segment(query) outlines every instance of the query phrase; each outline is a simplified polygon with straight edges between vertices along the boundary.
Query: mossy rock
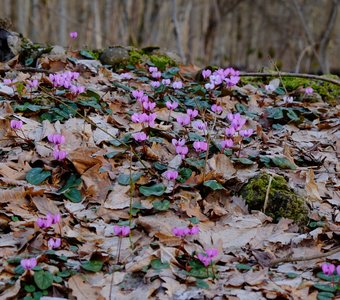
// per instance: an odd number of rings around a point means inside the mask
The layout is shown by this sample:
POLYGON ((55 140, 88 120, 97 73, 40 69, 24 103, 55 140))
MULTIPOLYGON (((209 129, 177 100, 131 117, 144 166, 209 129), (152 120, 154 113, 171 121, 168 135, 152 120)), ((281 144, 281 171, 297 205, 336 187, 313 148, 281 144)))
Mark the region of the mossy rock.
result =
MULTIPOLYGON (((272 180, 268 200, 266 211, 266 214, 274 219, 274 221, 278 221, 281 218, 288 218, 293 220, 297 223, 303 225, 308 221, 308 215, 309 211, 304 199, 297 195, 288 185, 286 180, 281 176, 274 176, 272 180)), ((243 186, 240 192, 243 197, 251 210, 263 210, 264 203, 269 182, 270 175, 264 173, 249 180, 247 184, 243 186)))
POLYGON ((117 66, 118 65, 127 64, 130 58, 129 53, 129 52, 126 48, 118 46, 114 47, 110 47, 106 48, 100 56, 100 60, 102 64, 107 65, 117 66))

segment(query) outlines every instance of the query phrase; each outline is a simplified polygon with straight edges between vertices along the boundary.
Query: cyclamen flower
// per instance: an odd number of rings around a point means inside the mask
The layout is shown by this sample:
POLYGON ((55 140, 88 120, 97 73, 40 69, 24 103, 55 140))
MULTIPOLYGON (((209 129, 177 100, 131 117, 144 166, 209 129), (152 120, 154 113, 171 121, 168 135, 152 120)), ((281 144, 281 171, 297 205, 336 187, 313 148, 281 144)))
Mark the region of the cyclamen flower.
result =
POLYGON ((144 101, 143 104, 143 108, 148 111, 151 111, 155 108, 156 104, 157 103, 153 102, 144 101))
POLYGON ((186 227, 184 228, 178 227, 174 227, 172 230, 172 232, 175 236, 180 237, 184 237, 184 236, 189 234, 190 233, 190 229, 186 227))
POLYGON ((207 142, 201 141, 195 141, 193 144, 193 146, 196 152, 200 152, 207 151, 208 146, 207 142))
POLYGON ((26 270, 30 270, 34 268, 37 264, 37 262, 36 258, 31 258, 27 259, 23 259, 20 261, 20 265, 26 270))
POLYGON ((151 76, 156 79, 160 78, 161 76, 161 72, 157 71, 153 72, 152 72, 151 76))
POLYGON ((283 102, 286 103, 292 103, 294 100, 294 98, 290 96, 285 95, 283 98, 283 102))
POLYGON ((48 241, 48 248, 51 249, 55 249, 60 247, 61 245, 61 239, 59 238, 54 238, 56 239, 50 238, 48 241))
POLYGON ((203 78, 208 78, 211 74, 211 70, 207 69, 206 69, 202 71, 202 74, 203 78))
POLYGON ((155 120, 157 116, 157 114, 155 113, 151 113, 147 115, 147 120, 145 121, 147 121, 149 126, 154 126, 155 120))
POLYGON ((340 266, 339 264, 336 268, 337 275, 340 276, 340 266))
POLYGON ((168 170, 164 172, 163 175, 166 179, 170 181, 172 180, 176 180, 176 179, 178 176, 178 172, 175 170, 168 170))
POLYGON ((188 109, 187 112, 187 114, 190 118, 191 119, 195 118, 198 114, 198 111, 196 109, 192 110, 193 109, 188 109))
POLYGON ((236 85, 239 81, 240 80, 239 71, 236 70, 232 68, 228 68, 224 70, 223 71, 225 77, 224 80, 229 88, 236 85))
POLYGON ((146 113, 134 113, 131 117, 132 122, 137 123, 142 123, 147 122, 149 117, 148 116, 146 113))
POLYGON ((138 98, 140 98, 144 96, 144 91, 140 90, 135 90, 133 91, 132 92, 132 96, 137 99, 138 98))
POLYGON ((81 94, 85 92, 85 88, 84 86, 80 86, 70 85, 69 90, 70 88, 71 93, 77 95, 77 94, 81 94))
POLYGON ((157 88, 160 86, 160 82, 158 81, 151 81, 151 83, 150 83, 152 87, 157 88))
POLYGON ((161 81, 163 85, 167 86, 171 84, 171 80, 169 79, 162 79, 162 81, 161 81))
POLYGON ((172 87, 175 89, 181 89, 183 87, 183 83, 180 81, 175 81, 174 83, 173 81, 172 87))
MULTIPOLYGON (((321 266, 322 270, 325 275, 333 275, 333 274, 335 270, 335 265, 331 264, 323 263, 321 266)), ((338 269, 337 270, 338 272, 338 269)))
POLYGON ((203 131, 207 129, 207 124, 200 120, 196 120, 198 121, 193 121, 192 123, 192 127, 203 131))
POLYGON ((309 87, 305 88, 305 93, 306 95, 310 95, 313 94, 314 91, 312 87, 309 87))
POLYGON ((9 84, 14 83, 14 79, 13 81, 10 79, 4 79, 3 82, 5 85, 11 85, 9 84))
POLYGON ((149 69, 148 69, 150 73, 157 72, 158 70, 158 68, 156 67, 151 67, 153 66, 149 67, 149 69))
POLYGON ((186 142, 186 141, 185 139, 181 139, 177 140, 176 139, 172 139, 172 143, 175 147, 180 146, 184 146, 186 142))
POLYGON ((180 155, 181 155, 182 159, 184 159, 186 154, 188 153, 188 147, 186 146, 176 146, 176 153, 180 155))
POLYGON ((198 252, 197 257, 202 263, 205 267, 209 266, 212 260, 212 259, 205 254, 199 253, 198 252))
POLYGON ((226 128, 225 131, 225 135, 228 137, 233 137, 236 133, 235 129, 232 127, 228 128, 226 128))
POLYGON ((229 139, 228 139, 221 141, 220 146, 221 144, 222 149, 228 148, 232 148, 234 144, 233 140, 229 139))
POLYGON ((76 32, 70 32, 69 35, 71 39, 76 39, 78 37, 78 33, 76 32))
POLYGON ((20 120, 11 120, 10 122, 10 126, 11 128, 16 130, 17 129, 21 129, 23 125, 23 122, 20 120))
POLYGON ((113 228, 114 234, 121 237, 124 237, 129 235, 131 230, 129 226, 122 226, 114 225, 113 228))
POLYGON ((266 85, 265 84, 265 89, 267 93, 271 93, 276 90, 276 87, 274 85, 270 84, 266 85))
POLYGON ((245 125, 246 121, 246 119, 241 117, 239 113, 234 114, 230 113, 227 115, 227 119, 228 118, 230 122, 231 120, 231 125, 235 130, 239 130, 245 125))
POLYGON ((194 235, 199 233, 200 231, 199 227, 196 225, 194 226, 190 229, 189 235, 194 235))
POLYGON ((222 106, 215 104, 214 103, 211 107, 211 109, 214 113, 219 114, 221 114, 223 110, 222 106))
POLYGON ((215 88, 215 85, 212 83, 207 83, 206 82, 205 87, 207 90, 211 90, 215 88))
POLYGON ((185 115, 183 116, 177 116, 176 121, 177 119, 177 121, 180 125, 185 126, 189 124, 190 124, 191 119, 189 115, 185 115))
POLYGON ((123 73, 119 75, 121 79, 127 79, 128 80, 132 78, 132 75, 130 73, 126 72, 127 73, 123 73))
POLYGON ((166 102, 166 106, 169 110, 173 110, 177 108, 178 106, 178 102, 174 101, 176 102, 172 102, 168 101, 166 102))
POLYGON ((250 137, 253 133, 253 129, 246 129, 244 130, 240 130, 239 132, 240 136, 245 137, 245 138, 250 137))
POLYGON ((61 150, 57 148, 56 147, 53 151, 53 156, 55 160, 59 160, 60 161, 66 158, 67 154, 68 153, 64 150, 61 150))
POLYGON ((223 78, 221 76, 214 72, 213 75, 212 75, 209 77, 210 81, 211 84, 215 85, 219 85, 223 82, 223 78))
POLYGON ((48 135, 48 141, 56 145, 60 145, 64 143, 65 143, 65 137, 63 135, 59 134, 52 134, 48 135))
POLYGON ((33 79, 35 80, 28 80, 27 83, 28 88, 33 89, 38 87, 39 83, 37 79, 33 79))
POLYGON ((42 228, 47 228, 54 224, 55 224, 59 223, 61 219, 61 215, 59 213, 55 214, 50 214, 49 212, 46 217, 42 218, 38 218, 36 222, 39 227, 42 228))
POLYGON ((218 255, 218 250, 215 248, 209 248, 211 249, 206 249, 206 250, 205 252, 208 257, 213 258, 218 255))
POLYGON ((135 140, 139 142, 144 141, 148 139, 148 136, 143 132, 140 132, 132 134, 132 136, 135 140))

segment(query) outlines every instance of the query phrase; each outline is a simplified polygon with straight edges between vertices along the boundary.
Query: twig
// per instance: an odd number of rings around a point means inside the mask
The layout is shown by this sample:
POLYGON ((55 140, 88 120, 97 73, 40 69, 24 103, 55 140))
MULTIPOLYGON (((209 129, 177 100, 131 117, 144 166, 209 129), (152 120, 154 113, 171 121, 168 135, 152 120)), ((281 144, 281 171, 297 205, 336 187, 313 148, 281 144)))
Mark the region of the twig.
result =
POLYGON ((270 176, 269 181, 267 188, 267 189, 266 193, 265 198, 263 209, 263 213, 265 213, 268 203, 270 190, 273 177, 274 176, 270 176))
POLYGON ((270 266, 272 267, 278 264, 286 262, 289 262, 306 261, 321 258, 329 256, 337 253, 340 251, 340 247, 339 247, 334 248, 334 249, 324 253, 315 255, 308 256, 294 257, 285 257, 277 259, 275 259, 270 262, 270 266))
POLYGON ((340 81, 338 80, 327 78, 321 76, 309 74, 300 74, 285 72, 262 73, 258 72, 251 73, 245 72, 241 72, 239 77, 275 77, 279 76, 284 77, 289 77, 304 78, 313 80, 317 80, 331 83, 335 85, 340 86, 340 81))

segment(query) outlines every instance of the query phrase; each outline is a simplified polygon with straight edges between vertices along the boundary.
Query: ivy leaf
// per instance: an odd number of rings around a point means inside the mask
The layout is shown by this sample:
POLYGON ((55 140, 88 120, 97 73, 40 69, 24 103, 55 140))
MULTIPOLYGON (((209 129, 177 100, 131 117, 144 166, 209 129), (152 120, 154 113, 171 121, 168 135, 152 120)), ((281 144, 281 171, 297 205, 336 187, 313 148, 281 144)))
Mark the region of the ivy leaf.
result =
POLYGON ((161 201, 153 201, 152 204, 155 209, 159 211, 164 211, 168 210, 170 205, 170 201, 168 200, 165 200, 161 201))
POLYGON ((34 280, 38 288, 42 290, 48 289, 53 283, 53 276, 50 272, 42 270, 34 273, 34 280))
POLYGON ((44 170, 41 168, 32 168, 26 175, 26 179, 28 183, 35 185, 37 185, 41 183, 50 176, 51 176, 51 172, 49 171, 44 170))
POLYGON ((155 184, 151 186, 141 186, 139 189, 140 192, 145 196, 150 196, 152 195, 159 196, 163 195, 165 191, 165 187, 163 184, 159 183, 160 184, 155 184))
POLYGON ((94 260, 87 261, 81 264, 81 267, 86 270, 89 271, 93 272, 97 272, 101 270, 103 266, 103 262, 102 261, 94 260))
POLYGON ((205 186, 209 187, 214 190, 224 189, 223 188, 223 186, 215 180, 210 180, 206 181, 202 184, 205 186))

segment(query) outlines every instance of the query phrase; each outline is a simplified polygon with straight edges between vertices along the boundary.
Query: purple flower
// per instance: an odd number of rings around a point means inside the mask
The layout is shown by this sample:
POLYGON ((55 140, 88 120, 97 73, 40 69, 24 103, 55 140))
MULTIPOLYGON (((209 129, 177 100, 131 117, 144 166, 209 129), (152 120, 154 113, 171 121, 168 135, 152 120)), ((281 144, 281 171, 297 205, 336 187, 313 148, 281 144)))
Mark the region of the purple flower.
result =
POLYGON ((175 89, 181 89, 183 87, 183 83, 180 81, 175 81, 174 83, 173 81, 172 87, 175 89))
POLYGON ((193 144, 193 146, 196 152, 202 152, 207 150, 208 146, 207 142, 201 141, 195 141, 193 144))
POLYGON ((240 136, 245 137, 245 138, 250 137, 253 133, 253 129, 246 129, 244 130, 240 130, 239 132, 240 136))
POLYGON ((124 226, 114 225, 113 227, 114 235, 121 236, 119 237, 124 237, 130 234, 130 227, 128 226, 124 226))
POLYGON ((198 111, 196 109, 192 110, 193 109, 188 109, 187 112, 187 114, 191 120, 192 119, 194 118, 198 115, 198 111))
POLYGON ((265 85, 265 89, 267 93, 271 93, 276 90, 276 86, 275 86, 271 84, 267 84, 269 85, 265 85))
POLYGON ((241 117, 239 113, 234 114, 230 113, 228 113, 227 117, 231 123, 231 125, 235 130, 239 130, 245 125, 246 121, 246 119, 241 117))
POLYGON ((152 87, 157 88, 160 86, 160 82, 158 81, 151 81, 151 83, 150 83, 152 87))
POLYGON ((56 224, 60 222, 61 220, 61 216, 58 212, 57 214, 51 215, 52 219, 52 224, 56 224))
POLYGON ((339 264, 336 268, 337 275, 340 276, 340 266, 339 264))
POLYGON ((169 79, 162 79, 162 81, 161 81, 163 85, 167 86, 171 84, 171 80, 169 79))
POLYGON ((239 81, 240 80, 239 71, 236 70, 232 68, 228 68, 224 70, 223 71, 224 76, 224 80, 229 88, 236 85, 239 81))
POLYGON ((143 97, 144 95, 144 91, 142 90, 136 90, 132 91, 132 96, 137 99, 143 97))
POLYGON ((186 235, 190 234, 190 229, 186 227, 182 228, 183 227, 175 227, 172 229, 172 233, 176 236, 180 237, 184 237, 186 235))
POLYGON ((221 141, 220 146, 221 144, 222 149, 228 148, 232 148, 234 144, 234 143, 232 139, 228 139, 221 141))
POLYGON ((305 88, 305 93, 306 95, 310 95, 313 94, 314 91, 312 87, 309 87, 305 88))
POLYGON ((13 81, 10 79, 4 79, 3 82, 5 85, 9 85, 15 81, 13 79, 13 81))
POLYGON ((205 131, 207 128, 207 124, 200 120, 197 120, 192 122, 192 127, 199 130, 205 131))
POLYGON ((131 74, 127 72, 126 72, 124 73, 123 73, 119 75, 121 79, 127 79, 128 80, 132 78, 131 74))
POLYGON ((143 104, 143 108, 148 111, 151 111, 155 108, 156 104, 155 102, 144 101, 143 104))
POLYGON ((212 259, 205 254, 200 253, 196 255, 198 256, 197 257, 202 263, 205 267, 209 266, 210 262, 211 264, 212 259))
POLYGON ((177 116, 176 121, 177 119, 177 121, 181 126, 185 126, 189 124, 190 124, 190 122, 191 120, 189 115, 186 115, 182 116, 177 116))
POLYGON ((221 114, 223 110, 222 106, 215 104, 214 103, 211 107, 211 109, 214 113, 219 114, 221 114))
POLYGON ((147 121, 149 126, 153 126, 155 122, 155 120, 157 116, 157 114, 155 113, 151 113, 145 116, 147 116, 146 118, 146 123, 147 121))
MULTIPOLYGON (((85 92, 85 87, 83 86, 70 85, 69 88, 72 94, 73 94, 77 95, 85 92)), ((64 83, 64 87, 66 87, 65 85, 64 83)))
POLYGON ((199 233, 200 231, 199 227, 196 225, 194 226, 190 229, 189 235, 194 235, 199 233))
POLYGON ((211 70, 207 69, 206 69, 202 71, 202 75, 204 79, 209 77, 211 74, 211 70))
POLYGON ((228 137, 233 137, 236 133, 235 129, 232 127, 228 128, 226 128, 225 131, 225 135, 228 137))
POLYGON ((56 147, 53 151, 53 156, 55 160, 60 160, 60 161, 66 158, 67 154, 68 153, 64 150, 61 150, 56 147))
POLYGON ((51 249, 55 249, 60 247, 61 245, 61 239, 59 238, 54 238, 56 239, 50 238, 48 241, 48 248, 51 249))
POLYGON ((186 142, 185 139, 181 139, 177 140, 176 139, 172 139, 172 143, 175 147, 180 146, 184 146, 186 142))
POLYGON ((211 90, 215 88, 215 85, 213 83, 209 82, 210 83, 206 83, 204 86, 207 90, 211 90))
POLYGON ((148 69, 150 73, 157 72, 158 70, 158 68, 156 67, 150 66, 152 67, 148 67, 150 68, 148 69))
POLYGON ((186 154, 188 153, 188 147, 186 146, 176 146, 176 153, 180 155, 181 155, 182 159, 184 159, 186 154))
POLYGON ((159 71, 154 71, 156 72, 152 72, 151 75, 153 78, 157 79, 161 77, 161 72, 159 71))
POLYGON ((33 79, 35 80, 28 80, 27 83, 28 88, 33 89, 38 87, 39 83, 37 79, 33 79))
POLYGON ((335 266, 336 265, 332 264, 323 263, 321 266, 322 270, 325 275, 333 275, 333 274, 335 270, 335 266))
POLYGON ((294 99, 292 96, 289 96, 285 95, 283 98, 283 102, 286 103, 291 103, 295 100, 294 99))
POLYGON ((209 258, 213 258, 218 255, 218 250, 215 248, 209 248, 211 249, 206 249, 205 254, 206 252, 206 254, 209 258))
POLYGON ((221 76, 214 72, 213 75, 212 75, 208 78, 210 78, 210 83, 216 86, 216 85, 220 85, 223 81, 223 78, 221 76))
POLYGON ((176 102, 172 102, 168 101, 166 102, 166 106, 169 110, 173 110, 177 108, 178 106, 178 102, 174 101, 176 102))
POLYGON ((138 132, 133 134, 132 133, 132 137, 137 141, 140 142, 144 141, 148 139, 148 136, 143 132, 138 132))
POLYGON ((48 135, 48 141, 56 145, 60 145, 64 143, 65 143, 65 137, 63 135, 59 134, 52 134, 48 135))
POLYGON ((36 258, 31 258, 27 259, 23 259, 20 261, 20 265, 26 270, 30 270, 36 266, 37 264, 37 262, 36 258))
POLYGON ((17 129, 21 129, 23 125, 23 122, 20 120, 11 120, 10 122, 10 126, 11 128, 16 130, 17 129))
POLYGON ((166 179, 171 181, 172 180, 176 180, 176 179, 178 176, 178 172, 175 170, 168 170, 164 172, 163 175, 166 179))
POLYGON ((78 37, 78 33, 76 32, 70 32, 69 35, 71 39, 76 39, 78 37))

